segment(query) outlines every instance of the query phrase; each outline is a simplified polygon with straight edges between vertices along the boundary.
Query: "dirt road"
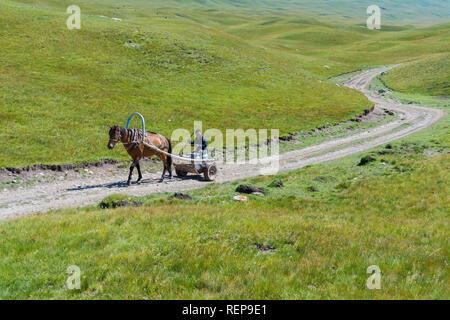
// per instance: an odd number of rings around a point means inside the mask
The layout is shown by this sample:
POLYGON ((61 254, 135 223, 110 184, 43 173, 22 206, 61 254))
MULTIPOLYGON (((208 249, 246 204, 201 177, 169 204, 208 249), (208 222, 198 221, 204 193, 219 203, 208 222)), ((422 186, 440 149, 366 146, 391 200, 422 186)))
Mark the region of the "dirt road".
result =
MULTIPOLYGON (((148 175, 141 185, 133 185, 127 188, 123 182, 126 177, 126 168, 120 169, 107 167, 102 169, 94 169, 83 177, 60 176, 52 181, 21 187, 17 189, 6 189, 0 192, 0 220, 20 217, 28 214, 66 207, 76 207, 97 203, 106 196, 117 193, 139 196, 162 192, 174 192, 199 188, 207 185, 202 180, 192 176, 182 179, 177 178, 163 183, 158 183, 159 174, 148 175)), ((379 107, 395 112, 399 116, 393 121, 366 131, 343 138, 328 141, 299 150, 283 153, 279 158, 280 171, 297 169, 307 165, 316 164, 340 158, 372 148, 406 136, 424 129, 435 123, 446 115, 442 110, 421 107, 413 105, 403 105, 368 91, 367 86, 373 78, 382 72, 387 71, 389 67, 369 71, 351 78, 345 85, 362 92, 379 107)), ((254 176, 261 174, 261 164, 256 165, 248 164, 227 164, 219 166, 220 170, 217 182, 224 182, 254 176)))

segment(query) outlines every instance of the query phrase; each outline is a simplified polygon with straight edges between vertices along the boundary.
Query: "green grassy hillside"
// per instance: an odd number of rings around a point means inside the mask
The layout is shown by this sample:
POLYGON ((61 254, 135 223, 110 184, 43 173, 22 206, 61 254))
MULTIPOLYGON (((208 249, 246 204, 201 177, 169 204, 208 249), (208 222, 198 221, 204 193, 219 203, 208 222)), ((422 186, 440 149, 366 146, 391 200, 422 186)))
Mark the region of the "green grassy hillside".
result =
POLYGON ((446 266, 450 254, 448 240, 448 214, 449 156, 444 154, 449 151, 446 121, 423 133, 396 143, 389 150, 383 146, 370 153, 378 160, 365 166, 357 166, 361 155, 276 176, 254 178, 242 182, 268 188, 267 197, 249 196, 249 203, 236 203, 231 199, 239 182, 211 185, 207 188, 189 193, 195 200, 186 202, 165 200, 169 195, 157 195, 142 199, 144 207, 101 210, 97 208, 72 209, 0 223, 0 298, 9 299, 182 299, 448 299, 449 270, 446 266), (80 267, 82 276, 81 290, 70 291, 65 288, 66 270, 71 264, 80 267), (378 265, 382 271, 381 290, 366 289, 367 267, 378 265), (271 181, 284 180, 284 189, 269 188, 271 181), (430 152, 438 156, 428 159, 430 152))
MULTIPOLYGON (((63 210, 0 223, 0 299, 212 299, 449 299, 449 221, 449 117, 427 130, 363 154, 274 176, 265 176, 211 186, 188 193, 194 201, 167 201, 168 193, 139 198, 143 207, 100 210, 97 206, 63 210), (235 203, 232 198, 239 183, 249 183, 269 190, 265 197, 250 195, 247 203, 235 203), (65 287, 67 266, 78 265, 82 273, 82 290, 70 291, 65 287), (367 267, 378 264, 382 272, 381 290, 366 289, 367 267), (357 165, 366 154, 376 160, 364 166, 357 165), (271 188, 272 182, 282 179, 285 188, 271 188)), ((362 95, 329 82, 327 77, 352 70, 386 64, 407 62, 383 78, 392 89, 424 95, 448 95, 449 24, 424 28, 401 26, 371 32, 355 23, 336 24, 278 10, 262 12, 235 8, 244 2, 198 1, 195 9, 168 8, 156 8, 151 1, 81 1, 83 12, 82 30, 69 32, 65 27, 67 1, 1 1, 0 56, 0 166, 90 160, 102 157, 126 159, 126 154, 105 151, 107 127, 113 123, 123 123, 132 110, 146 114, 149 128, 168 134, 176 127, 191 128, 193 120, 203 119, 206 127, 277 127, 286 132, 310 128, 346 118, 370 105, 362 95), (123 44, 130 40, 141 47, 129 48, 123 44), (210 7, 233 3, 227 10, 210 7), (123 18, 121 23, 99 15, 123 18)), ((448 111, 448 101, 429 96, 429 100, 448 111)), ((193 4, 184 0, 180 5, 193 4)))
POLYGON ((175 128, 192 129, 194 120, 203 120, 205 128, 278 128, 284 134, 317 127, 347 119, 369 107, 370 103, 360 94, 327 81, 327 77, 365 67, 399 62, 449 50, 449 24, 426 28, 392 27, 380 32, 371 32, 356 25, 331 23, 308 18, 291 12, 238 9, 190 8, 159 8, 157 2, 139 1, 114 2, 98 0, 78 3, 82 8, 82 29, 69 31, 64 24, 68 16, 65 11, 72 1, 6 1, 0 2, 2 17, 0 21, 0 86, 0 127, 1 143, 0 167, 11 166, 15 167, 41 163, 66 163, 97 160, 101 158, 128 159, 124 152, 108 152, 105 147, 108 129, 111 124, 123 124, 130 113, 139 110, 147 119, 147 127, 169 136, 175 128), (132 41, 136 47, 125 47, 126 41, 132 41), (112 21, 111 17, 122 18, 121 22, 112 21))
POLYGON ((431 56, 427 58, 405 64, 387 73, 382 79, 387 85, 397 91, 410 93, 415 92, 426 95, 437 96, 450 96, 450 54, 448 53, 431 56))
MULTIPOLYGON (((448 133, 449 121, 448 117, 427 130, 363 154, 274 176, 264 176, 222 184, 211 184, 207 188, 188 192, 193 201, 166 200, 169 194, 153 195, 138 199, 144 206, 136 208, 100 209, 96 206, 61 210, 0 223, 0 299, 292 299, 449 299, 447 263, 450 255, 449 238, 449 163, 450 137, 448 133), (266 197, 250 195, 248 203, 237 203, 232 200, 237 184, 251 184, 268 189, 266 197), (81 270, 81 290, 66 290, 67 267, 76 264, 81 270), (382 271, 381 290, 366 289, 367 267, 378 265, 382 271), (360 158, 368 154, 376 160, 359 167, 360 158), (284 188, 274 188, 269 185, 282 179, 284 188)), ((441 103, 441 107, 448 111, 448 107, 441 103)))
POLYGON ((0 166, 21 166, 36 163, 67 163, 108 157, 125 158, 124 154, 110 153, 104 149, 110 124, 124 124, 130 112, 139 111, 148 119, 148 128, 169 135, 176 128, 192 129, 194 120, 203 120, 205 128, 280 128, 282 133, 317 126, 347 118, 370 106, 363 96, 303 73, 299 63, 268 52, 233 36, 194 22, 195 13, 191 19, 174 18, 166 19, 165 15, 156 15, 149 11, 147 20, 137 15, 120 23, 92 14, 106 14, 99 7, 83 17, 82 30, 69 32, 65 25, 66 13, 62 11, 7 2, 0 4, 3 15, 0 24, 0 59, 4 62, 0 67, 2 93, 0 130, 2 135, 0 166), (141 47, 127 48, 124 43, 131 40, 141 47))
MULTIPOLYGON (((379 0, 375 3, 370 0, 317 0, 313 1, 305 0, 192 0, 129 0, 125 1, 111 0, 97 0, 94 2, 106 7, 126 7, 131 11, 132 7, 149 8, 174 7, 188 9, 222 9, 239 10, 248 9, 298 15, 299 13, 331 20, 347 21, 351 20, 365 22, 367 18, 366 10, 368 6, 375 4, 381 7, 382 13, 382 21, 391 24, 395 24, 440 23, 449 21, 448 14, 450 11, 450 5, 448 1, 436 0, 379 0)), ((38 4, 43 2, 41 0, 20 0, 21 2, 38 4)), ((44 2, 57 6, 61 1, 53 0, 45 0, 44 2)), ((89 1, 78 1, 78 4, 85 6, 93 2, 89 1)))
MULTIPOLYGON (((228 28, 227 32, 246 39, 255 45, 263 45, 296 61, 301 61, 304 68, 316 74, 327 76, 335 75, 339 73, 375 65, 394 64, 420 57, 426 57, 438 53, 448 53, 450 49, 450 23, 425 28, 413 27, 393 27, 386 28, 382 31, 372 31, 357 25, 334 25, 321 22, 313 19, 295 18, 284 17, 276 19, 266 17, 263 22, 252 22, 228 28), (329 68, 324 68, 325 63, 329 68)), ((448 69, 440 70, 443 75, 448 69)))

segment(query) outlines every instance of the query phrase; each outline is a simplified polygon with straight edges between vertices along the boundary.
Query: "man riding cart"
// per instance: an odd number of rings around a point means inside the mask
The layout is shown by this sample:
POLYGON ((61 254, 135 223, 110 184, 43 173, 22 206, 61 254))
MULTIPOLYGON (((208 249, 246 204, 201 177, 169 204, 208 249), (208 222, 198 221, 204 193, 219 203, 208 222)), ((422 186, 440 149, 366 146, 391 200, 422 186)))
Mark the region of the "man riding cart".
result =
POLYGON ((195 137, 193 142, 191 139, 187 139, 187 143, 194 147, 194 151, 190 153, 190 158, 193 161, 187 162, 182 161, 180 162, 174 163, 176 170, 176 172, 179 177, 183 177, 190 173, 199 174, 203 174, 206 181, 215 181, 218 169, 215 163, 215 159, 209 156, 208 151, 208 143, 207 139, 203 136, 201 130, 195 130, 195 137))
MULTIPOLYGON (((198 128, 195 132, 195 137, 193 142, 190 138, 188 141, 194 148, 194 150, 191 154, 191 158, 194 159, 207 159, 209 158, 208 151, 208 142, 206 138, 202 135, 202 131, 198 128)), ((198 171, 200 168, 200 164, 198 163, 197 162, 195 166, 198 171)), ((204 162, 203 165, 206 165, 206 162, 204 162)))

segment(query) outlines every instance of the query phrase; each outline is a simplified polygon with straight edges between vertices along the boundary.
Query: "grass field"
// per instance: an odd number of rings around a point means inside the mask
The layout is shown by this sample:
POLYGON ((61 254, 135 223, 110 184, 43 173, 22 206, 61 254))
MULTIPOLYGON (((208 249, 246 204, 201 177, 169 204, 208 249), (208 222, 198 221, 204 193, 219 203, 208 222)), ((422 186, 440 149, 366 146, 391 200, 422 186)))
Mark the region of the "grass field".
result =
MULTIPOLYGON (((374 1, 366 0, 351 1, 347 0, 318 1, 298 0, 241 0, 237 1, 231 0, 153 0, 149 1, 141 0, 129 0, 125 1, 111 0, 97 0, 94 2, 112 10, 124 8, 129 12, 139 11, 135 8, 155 9, 166 8, 181 8, 185 10, 214 10, 219 11, 228 10, 252 12, 256 10, 260 12, 268 13, 297 15, 301 14, 336 21, 357 21, 365 23, 367 18, 366 11, 368 6, 373 5, 374 1)), ((448 13, 450 9, 450 4, 445 1, 437 0, 379 0, 375 3, 381 8, 382 20, 392 24, 432 24, 448 22, 448 13)), ((45 3, 51 6, 58 7, 60 1, 52 0, 46 0, 45 3)), ((38 0, 17 0, 21 2, 37 4, 43 2, 38 0)), ((77 2, 85 6, 93 2, 84 0, 77 2)))
POLYGON ((409 93, 416 93, 434 96, 445 96, 450 97, 450 54, 448 53, 434 55, 424 59, 408 63, 393 70, 383 77, 383 81, 390 87, 397 91, 409 93))
MULTIPOLYGON (((193 201, 166 200, 170 194, 159 194, 137 199, 144 205, 136 208, 101 209, 97 206, 61 210, 0 223, 0 299, 358 299, 449 299, 449 184, 450 121, 448 117, 431 128, 369 152, 275 176, 256 177, 188 192, 193 201), (252 184, 269 190, 265 197, 250 195, 247 203, 237 203, 232 200, 240 183, 252 184), (82 290, 71 291, 66 288, 67 268, 76 264, 82 271, 82 290), (382 272, 381 290, 366 289, 367 267, 378 264, 382 272), (376 160, 359 167, 360 158, 369 155, 376 160), (284 188, 270 188, 273 181, 283 180, 284 188)), ((337 86, 326 78, 356 69, 402 62, 406 63, 372 84, 377 87, 390 86, 393 98, 425 104, 449 110, 448 81, 449 24, 428 27, 392 26, 373 32, 360 28, 354 7, 346 24, 317 19, 284 10, 247 10, 253 4, 269 8, 272 2, 238 2, 188 1, 189 9, 170 9, 171 0, 164 9, 154 7, 160 2, 138 1, 85 1, 80 4, 84 11, 82 31, 69 32, 65 27, 67 1, 0 1, 0 31, 0 123, 1 141, 0 167, 47 163, 60 163, 107 158, 125 159, 124 153, 106 153, 106 130, 111 123, 123 123, 131 111, 142 111, 147 117, 149 128, 168 134, 178 126, 190 128, 193 120, 204 120, 206 127, 278 127, 285 133, 305 130, 348 118, 371 104, 360 94, 337 86), (141 47, 128 49, 123 44, 130 39, 141 47), (122 18, 122 23, 98 15, 122 18), (223 10, 224 3, 234 3, 223 10)), ((288 8, 302 8, 306 1, 280 1, 288 8)), ((396 17, 414 17, 413 11, 395 11, 396 17)), ((406 5, 383 0, 388 7, 399 8, 406 5)), ((415 3, 422 5, 439 3, 428 0, 415 3)))
POLYGON ((295 11, 237 9, 232 7, 225 9, 194 6, 187 9, 159 8, 157 2, 129 1, 124 3, 100 1, 82 2, 82 30, 68 31, 64 23, 68 16, 65 11, 71 1, 16 1, 6 0, 1 2, 0 39, 1 51, 0 82, 2 89, 0 100, 0 118, 1 144, 0 167, 17 167, 35 164, 69 163, 98 160, 102 158, 127 159, 125 152, 108 152, 105 147, 109 125, 123 124, 130 112, 139 111, 147 118, 147 128, 168 135, 176 128, 192 129, 194 120, 202 120, 205 128, 279 128, 282 134, 306 130, 347 119, 369 107, 370 103, 360 94, 327 81, 327 77, 359 68, 420 58, 432 52, 448 52, 449 27, 445 25, 422 28, 408 27, 388 27, 382 32, 371 32, 351 23, 336 23, 306 18, 295 11), (140 46, 133 49, 123 45, 129 40, 140 46), (121 22, 112 21, 111 17, 122 18, 121 22))
POLYGON ((189 192, 194 201, 167 201, 167 195, 157 195, 139 199, 144 207, 101 210, 95 207, 64 210, 1 223, 0 234, 0 299, 34 298, 131 299, 206 299, 215 298, 238 299, 448 299, 449 215, 449 156, 448 119, 426 131, 393 144, 391 149, 380 147, 368 153, 377 160, 365 166, 358 166, 360 155, 271 177, 259 177, 231 183, 211 185, 207 188, 189 192), (231 198, 238 183, 249 183, 269 189, 267 197, 251 196, 248 203, 234 203, 231 198), (69 265, 78 265, 82 273, 82 290, 71 291, 65 288, 66 270, 69 265), (366 268, 377 264, 382 270, 382 289, 373 291, 366 288, 366 268), (280 178, 286 187, 280 189, 267 187, 280 178))
MULTIPOLYGON (((450 122, 448 117, 429 129, 386 146, 358 155, 276 176, 264 176, 228 183, 211 185, 206 188, 188 192, 193 201, 167 200, 169 193, 135 199, 143 203, 142 208, 100 209, 96 206, 58 211, 0 223, 0 299, 44 298, 81 299, 285 299, 446 299, 450 298, 448 264, 450 249, 447 240, 449 236, 449 163, 450 139, 448 133, 450 122), (265 187, 269 191, 265 197, 249 196, 249 203, 234 203, 235 187, 242 183, 265 187), (71 291, 66 288, 66 268, 76 264, 82 271, 82 290, 71 291), (366 268, 372 265, 378 265, 382 271, 381 290, 368 290, 366 268), (358 166, 361 156, 372 156, 376 160, 364 166, 358 166), (284 188, 273 188, 271 183, 283 180, 284 188)), ((449 104, 436 97, 428 97, 432 105, 448 111, 449 104)), ((122 199, 119 194, 109 199, 122 199)))

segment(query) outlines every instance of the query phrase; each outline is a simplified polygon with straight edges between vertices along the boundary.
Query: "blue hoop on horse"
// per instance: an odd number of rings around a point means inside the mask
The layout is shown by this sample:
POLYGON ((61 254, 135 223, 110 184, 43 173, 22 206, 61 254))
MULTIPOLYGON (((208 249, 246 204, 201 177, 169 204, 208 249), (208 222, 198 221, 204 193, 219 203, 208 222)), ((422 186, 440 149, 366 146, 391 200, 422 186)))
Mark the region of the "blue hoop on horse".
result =
POLYGON ((137 116, 141 118, 142 128, 142 141, 143 143, 146 135, 145 124, 145 120, 143 116, 139 113, 136 112, 136 113, 131 114, 127 121, 126 128, 127 129, 129 129, 129 126, 131 121, 134 116, 137 116))

